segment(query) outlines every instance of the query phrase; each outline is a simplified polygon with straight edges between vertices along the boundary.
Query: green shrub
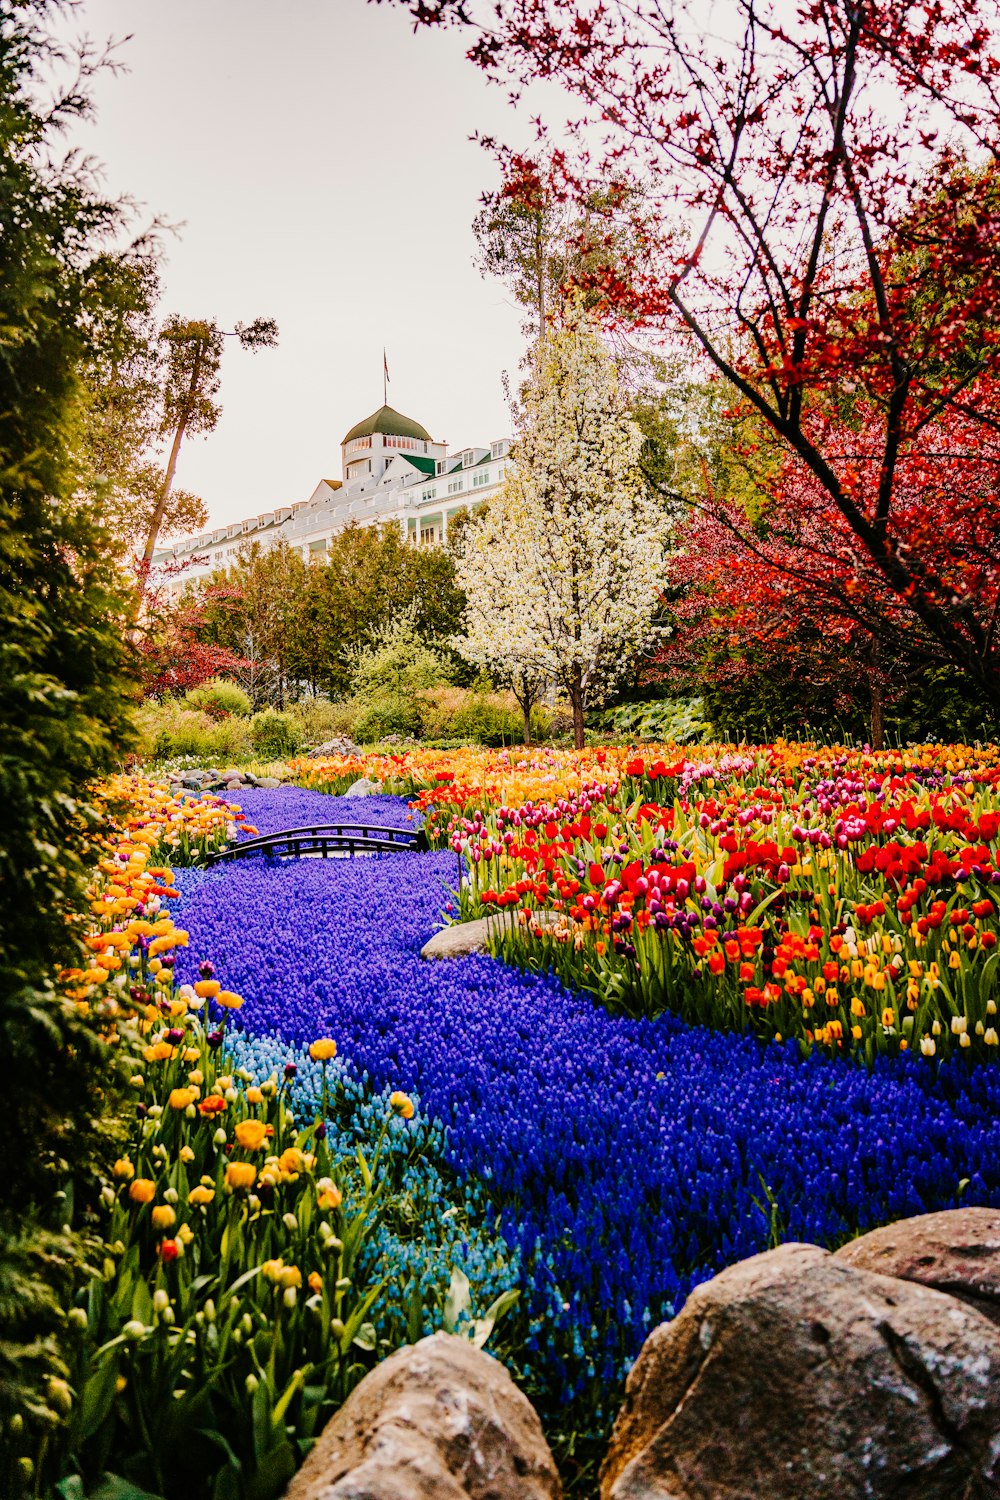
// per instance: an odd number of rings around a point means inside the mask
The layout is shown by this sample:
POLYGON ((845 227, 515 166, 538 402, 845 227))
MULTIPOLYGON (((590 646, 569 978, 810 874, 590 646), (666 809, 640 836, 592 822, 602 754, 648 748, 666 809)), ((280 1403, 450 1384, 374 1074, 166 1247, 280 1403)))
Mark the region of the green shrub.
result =
MULTIPOLYGON (((523 714, 513 694, 452 687, 437 687, 420 694, 421 735, 422 739, 451 740, 463 743, 496 746, 521 742, 523 738, 523 714)), ((551 714, 543 705, 535 704, 531 717, 533 738, 538 740, 548 738, 551 714)))
POLYGON ((421 729, 420 704, 414 696, 381 696, 363 707, 354 723, 353 736, 360 744, 371 744, 390 735, 414 736, 419 734, 421 729))
POLYGON ((254 752, 249 721, 236 715, 220 720, 212 719, 206 712, 182 706, 170 699, 160 703, 146 703, 137 713, 137 723, 140 735, 139 748, 142 754, 158 761, 189 757, 203 766, 250 757, 254 752))
POLYGON ((372 644, 355 652, 352 676, 352 689, 357 696, 375 701, 400 698, 449 681, 450 667, 445 655, 427 645, 416 632, 413 611, 404 611, 375 636, 372 644))
POLYGON ((216 677, 187 692, 183 701, 189 707, 206 712, 212 719, 220 720, 232 715, 249 718, 252 712, 252 705, 249 696, 234 682, 216 677))
POLYGON ((290 706, 287 712, 299 729, 303 743, 307 745, 316 745, 338 736, 354 737, 354 725, 364 709, 354 699, 332 702, 324 699, 308 698, 290 706))
POLYGON ((301 745, 300 731, 290 715, 269 709, 256 714, 250 722, 250 736, 254 751, 265 758, 278 758, 296 753, 301 745))
POLYGON ((600 727, 616 736, 667 743, 685 744, 703 742, 709 739, 712 733, 701 698, 679 699, 675 698, 623 704, 609 710, 601 716, 600 727))

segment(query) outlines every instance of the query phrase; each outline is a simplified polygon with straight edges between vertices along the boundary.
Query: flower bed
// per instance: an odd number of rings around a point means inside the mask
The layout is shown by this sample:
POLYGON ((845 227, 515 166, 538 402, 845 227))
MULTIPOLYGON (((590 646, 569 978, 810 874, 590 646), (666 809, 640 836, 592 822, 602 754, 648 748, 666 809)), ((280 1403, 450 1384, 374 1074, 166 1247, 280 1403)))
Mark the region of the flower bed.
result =
MULTIPOLYGON (((623 1374, 651 1325, 676 1310, 694 1283, 786 1237, 831 1244, 893 1218, 969 1202, 1000 1206, 1000 1069, 973 1064, 995 1057, 997 764, 995 753, 942 748, 880 758, 775 745, 762 752, 705 751, 694 761, 613 753, 405 755, 351 764, 411 796, 339 800, 310 787, 239 792, 239 804, 178 797, 142 778, 114 784, 117 818, 94 881, 88 964, 63 976, 70 994, 127 1047, 136 1006, 142 1048, 162 1051, 143 1065, 132 1167, 155 1188, 149 1204, 131 1202, 126 1177, 108 1187, 116 1250, 83 1305, 82 1385, 96 1391, 70 1419, 100 1419, 76 1450, 96 1469, 104 1443, 133 1442, 146 1396, 164 1372, 178 1316, 212 1369, 209 1326, 232 1338, 243 1317, 266 1321, 276 1261, 299 1272, 327 1323, 322 1335, 307 1322, 292 1275, 288 1325, 299 1329, 259 1397, 261 1373, 235 1359, 212 1407, 252 1475, 250 1420, 266 1400, 299 1438, 377 1354, 468 1309, 463 1326, 491 1331, 490 1300, 508 1312, 492 1341, 551 1420, 594 1435, 613 1413, 623 1374), (225 1178, 244 1150, 234 1126, 259 1110, 250 1091, 272 1079, 297 1119, 268 1118, 306 1165, 282 1218, 253 1228, 250 1188, 238 1221, 254 1291, 191 1280, 189 1269, 223 1255, 221 1211, 242 1191, 225 1178), (351 1306, 378 1288, 342 1365, 309 1208, 327 1176, 355 1212, 368 1189, 352 1147, 370 1155, 397 1090, 413 1095, 414 1119, 395 1121, 385 1140, 386 1213, 368 1213, 351 1306), (350 819, 402 827, 420 817, 438 850, 429 854, 185 868, 240 834, 350 819), (419 947, 456 910, 516 912, 496 955, 428 964, 419 947), (200 1128, 203 1095, 226 1099, 225 1144, 191 1141, 201 1180, 182 1180, 181 1133, 200 1128), (207 960, 219 967, 204 1033, 189 998, 207 960), (309 1122, 322 1113, 324 1075, 334 1101, 322 1176, 309 1122), (335 1064, 309 1057, 308 1043, 326 1035, 340 1047, 335 1064), (198 1253, 164 1254, 183 1226, 199 1241, 198 1253), (296 1358, 328 1373, 294 1390, 296 1358), (170 1029, 192 1028, 180 1062, 170 1029), (219 1084, 221 1021, 230 1090, 219 1084), (469 877, 455 897, 457 848, 469 877)), ((172 1453, 169 1423, 155 1434, 160 1454, 172 1453)), ((278 1486, 287 1455, 258 1487, 278 1486)))
MULTIPOLYGON (((318 1036, 291 1048, 273 1035, 258 1039, 252 1054, 231 1026, 244 1004, 229 975, 203 960, 189 984, 177 972, 190 938, 170 913, 178 893, 164 847, 202 857, 239 832, 244 814, 214 798, 193 804, 141 779, 120 779, 110 791, 113 809, 83 922, 86 963, 61 974, 64 989, 105 1040, 105 1086, 116 1095, 117 1161, 108 1160, 100 1192, 59 1210, 81 1227, 97 1267, 86 1272, 65 1324, 65 1376, 49 1380, 48 1408, 11 1427, 0 1461, 3 1494, 44 1493, 61 1478, 60 1493, 153 1493, 207 1500, 220 1494, 271 1500, 281 1492, 319 1426, 378 1357, 442 1326, 504 1352, 506 1331, 496 1327, 520 1298, 520 1254, 495 1231, 496 1215, 480 1183, 447 1167, 443 1134, 392 1081, 376 1090, 338 1057, 335 1038, 318 1036)), ((295 811, 295 792, 274 816, 295 811)), ((385 814, 407 818, 397 803, 385 814)))
POLYGON ((502 1232, 532 1266, 533 1327, 520 1365, 543 1371, 550 1398, 564 1401, 587 1391, 612 1391, 651 1323, 670 1313, 694 1283, 781 1237, 833 1243, 893 1217, 969 1202, 1000 1204, 1000 1071, 906 1056, 878 1059, 871 1071, 816 1055, 804 1061, 796 1047, 729 1036, 684 1024, 670 1015, 648 1020, 614 1017, 551 977, 519 972, 488 956, 431 964, 419 960, 419 948, 438 924, 454 869, 449 855, 404 855, 334 864, 312 861, 180 873, 181 914, 190 937, 177 968, 189 978, 202 956, 211 952, 245 998, 238 1055, 251 1069, 276 1036, 290 1046, 320 1032, 333 1034, 363 1080, 377 1090, 390 1081, 412 1090, 426 1113, 446 1126, 449 1157, 457 1170, 485 1180, 503 1209, 502 1232))
POLYGON ((573 795, 518 804, 442 807, 443 793, 423 792, 428 836, 463 853, 472 875, 462 903, 465 916, 498 909, 519 914, 502 945, 506 958, 556 972, 568 983, 590 990, 615 1010, 652 1016, 667 1008, 690 1020, 781 1038, 795 1036, 803 1047, 873 1058, 913 1049, 931 1057, 955 1050, 994 1059, 1000 1047, 998 964, 1000 774, 993 749, 874 761, 845 754, 793 755, 787 747, 780 753, 730 753, 701 762, 630 759, 612 791, 585 784, 573 795), (556 921, 536 921, 540 908, 556 921))

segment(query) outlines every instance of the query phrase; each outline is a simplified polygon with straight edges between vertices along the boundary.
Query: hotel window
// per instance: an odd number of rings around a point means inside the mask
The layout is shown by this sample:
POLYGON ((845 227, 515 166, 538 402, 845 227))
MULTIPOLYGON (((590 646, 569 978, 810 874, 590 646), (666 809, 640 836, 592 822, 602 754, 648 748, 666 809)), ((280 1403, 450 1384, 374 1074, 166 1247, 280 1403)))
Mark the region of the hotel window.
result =
POLYGON ((452 495, 463 491, 464 487, 464 482, 461 478, 457 480, 450 481, 448 485, 448 494, 452 495))
POLYGON ((472 487, 480 487, 486 485, 490 482, 490 475, 488 470, 486 471, 478 472, 473 476, 472 487))
POLYGON ((420 540, 422 544, 429 544, 435 542, 436 530, 432 525, 431 527, 422 527, 420 533, 420 540))
POLYGON ((420 497, 421 502, 433 501, 437 495, 436 487, 430 487, 422 490, 420 497))
POLYGON ((499 481, 503 479, 505 471, 505 464, 501 463, 498 467, 497 474, 497 480, 499 481))

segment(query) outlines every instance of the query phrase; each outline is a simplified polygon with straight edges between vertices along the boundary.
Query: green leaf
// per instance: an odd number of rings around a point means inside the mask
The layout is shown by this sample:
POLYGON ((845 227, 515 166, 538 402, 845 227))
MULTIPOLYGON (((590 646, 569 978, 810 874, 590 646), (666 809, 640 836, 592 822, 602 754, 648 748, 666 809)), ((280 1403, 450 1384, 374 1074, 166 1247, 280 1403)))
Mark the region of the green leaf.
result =
POLYGON ((268 1452, 258 1463, 257 1470, 247 1487, 247 1500, 273 1500, 283 1492, 296 1469, 294 1452, 290 1444, 286 1441, 268 1452))
POLYGON ((483 1347, 493 1331, 495 1326, 512 1307, 516 1305, 520 1297, 520 1289, 510 1288, 496 1298, 482 1318, 474 1320, 473 1344, 478 1348, 483 1347))
POLYGON ((236 1467, 231 1463, 227 1463, 215 1476, 212 1493, 212 1500, 242 1500, 242 1485, 240 1469, 236 1467))
POLYGON ((372 1174, 359 1144, 356 1148, 356 1154, 363 1183, 364 1183, 366 1190, 370 1190, 372 1182, 372 1174))
POLYGON ((368 1352, 375 1351, 377 1340, 377 1335, 375 1327, 371 1322, 364 1322, 353 1340, 353 1345, 368 1352))
POLYGON ((273 1428, 271 1418, 270 1386, 268 1380, 262 1379, 253 1394, 251 1407, 254 1445, 254 1453, 258 1466, 270 1450, 273 1440, 273 1428))
POLYGON ((140 1278, 136 1282, 133 1293, 131 1308, 131 1319, 140 1321, 147 1326, 153 1324, 153 1311, 152 1298, 146 1281, 140 1278))
POLYGON ((283 1424, 289 1406, 294 1397, 302 1387, 311 1372, 312 1367, 308 1365, 295 1371, 285 1390, 273 1409, 271 1420, 274 1427, 278 1427, 283 1424))
POLYGON ((423 1324, 423 1300, 418 1279, 414 1278, 410 1290, 407 1319, 407 1339, 410 1344, 416 1344, 421 1337, 423 1324))
POLYGON ((97 1432, 107 1418, 115 1398, 119 1364, 117 1354, 98 1361, 85 1383, 76 1417, 76 1430, 78 1442, 83 1443, 97 1432))
POLYGON ((453 1266, 449 1288, 445 1301, 443 1313, 443 1324, 446 1331, 450 1333, 454 1332, 461 1314, 469 1312, 471 1305, 471 1293, 470 1284, 466 1275, 460 1268, 453 1266))
POLYGON ((340 1340, 341 1353, 346 1354, 350 1348, 364 1321, 368 1312, 385 1287, 385 1282, 381 1282, 371 1289, 352 1312, 345 1325, 345 1331, 340 1340))
MULTIPOLYGON (((101 1478, 96 1487, 88 1493, 86 1500, 163 1500, 162 1496, 138 1487, 130 1481, 116 1475, 105 1473, 101 1478)), ((76 1500, 76 1494, 72 1493, 65 1500, 76 1500)))

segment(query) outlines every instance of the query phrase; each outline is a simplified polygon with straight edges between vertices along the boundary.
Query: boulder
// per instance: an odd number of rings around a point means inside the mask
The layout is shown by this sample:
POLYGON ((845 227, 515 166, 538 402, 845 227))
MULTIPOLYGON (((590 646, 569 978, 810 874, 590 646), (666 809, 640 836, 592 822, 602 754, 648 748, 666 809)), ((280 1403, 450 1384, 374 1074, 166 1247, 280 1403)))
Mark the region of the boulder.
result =
POLYGON ((439 1332, 393 1354, 365 1377, 330 1421, 287 1492, 287 1500, 483 1500, 559 1500, 561 1485, 537 1415, 501 1364, 465 1339, 439 1332))
POLYGON ((353 782, 344 795, 348 797, 357 797, 373 795, 383 790, 380 782, 363 777, 353 782))
POLYGON ((857 1268, 813 1245, 789 1244, 737 1264, 694 1290, 677 1318, 652 1332, 628 1378, 626 1396, 601 1473, 601 1500, 854 1500, 985 1500, 1000 1493, 1000 1332, 987 1318, 963 1302, 927 1287, 857 1268))
POLYGON ((281 786, 282 782, 276 777, 265 776, 256 779, 256 784, 259 789, 273 789, 281 786))
POLYGON ((462 957, 470 954, 488 951, 492 918, 481 918, 447 926, 434 934, 421 949, 421 958, 429 960, 462 957))
POLYGON ((360 747, 347 737, 342 736, 333 738, 317 746, 307 753, 312 758, 322 758, 332 756, 356 756, 362 753, 360 747))
MULTIPOLYGON (((435 933, 421 949, 421 957, 430 960, 462 957, 471 954, 488 952, 491 938, 501 936, 502 925, 511 918, 496 914, 490 916, 452 924, 435 933)), ((533 920, 542 927, 553 925, 559 921, 559 914, 545 910, 532 913, 533 920)))
POLYGON ((881 1227, 853 1241, 836 1252, 837 1258, 856 1268, 913 1281, 962 1299, 1000 1326, 1000 1210, 969 1206, 920 1216, 881 1227))

